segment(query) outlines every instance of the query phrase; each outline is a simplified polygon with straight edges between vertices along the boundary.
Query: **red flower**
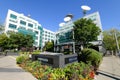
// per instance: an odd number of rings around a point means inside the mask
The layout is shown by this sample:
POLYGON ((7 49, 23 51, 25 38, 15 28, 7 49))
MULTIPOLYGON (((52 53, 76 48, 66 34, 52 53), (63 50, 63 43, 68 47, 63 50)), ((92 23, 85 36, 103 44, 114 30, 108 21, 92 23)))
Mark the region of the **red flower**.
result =
POLYGON ((94 80, 95 75, 94 71, 91 71, 89 75, 91 79, 92 77, 94 80))

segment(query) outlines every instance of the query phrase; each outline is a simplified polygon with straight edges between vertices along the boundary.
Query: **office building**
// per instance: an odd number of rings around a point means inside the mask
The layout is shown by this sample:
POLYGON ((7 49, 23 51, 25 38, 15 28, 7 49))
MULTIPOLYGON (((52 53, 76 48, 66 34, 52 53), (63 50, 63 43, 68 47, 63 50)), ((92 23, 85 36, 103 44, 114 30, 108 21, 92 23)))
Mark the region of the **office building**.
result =
POLYGON ((101 31, 100 35, 98 36, 98 40, 103 40, 102 30, 103 32, 102 27, 102 26, 100 18, 99 12, 94 12, 94 13, 84 16, 83 18, 91 19, 100 29, 101 31))
POLYGON ((44 28, 43 30, 43 28, 39 22, 31 18, 30 15, 26 16, 23 14, 21 14, 11 10, 8 10, 8 11, 5 23, 5 33, 9 33, 11 31, 24 33, 22 34, 28 34, 32 35, 34 39, 34 43, 33 46, 40 48, 42 48, 44 46, 45 42, 53 39, 54 38, 53 34, 54 36, 54 32, 51 31, 44 28), (44 36, 42 35, 47 35, 47 36, 42 37, 44 36), (51 35, 48 35, 49 33, 51 35), (47 33, 44 33, 45 32, 47 33))
POLYGON ((43 28, 43 32, 42 39, 43 44, 42 45, 44 46, 46 42, 51 41, 53 40, 54 42, 55 38, 55 32, 51 31, 47 29, 43 28))
MULTIPOLYGON (((60 26, 56 36, 57 44, 55 46, 56 53, 57 52, 72 51, 74 50, 74 44, 73 37, 70 36, 73 35, 73 30, 72 32, 74 24, 72 23, 74 22, 70 21, 66 23, 62 26, 60 26)), ((99 50, 101 53, 103 50, 103 42, 102 27, 100 17, 99 12, 95 12, 91 14, 89 14, 83 17, 84 18, 90 19, 99 27, 101 31, 100 35, 98 35, 97 41, 93 41, 89 43, 91 43, 96 46, 94 47, 98 49, 96 50, 99 50)))

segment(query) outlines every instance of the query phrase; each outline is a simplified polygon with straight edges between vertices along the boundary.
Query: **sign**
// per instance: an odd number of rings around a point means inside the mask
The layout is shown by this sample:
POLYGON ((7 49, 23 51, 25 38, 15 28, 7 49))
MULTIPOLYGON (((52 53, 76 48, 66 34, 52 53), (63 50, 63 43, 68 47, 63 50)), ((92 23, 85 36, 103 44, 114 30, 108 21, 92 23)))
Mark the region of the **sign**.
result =
POLYGON ((52 58, 42 57, 38 56, 38 58, 37 59, 43 63, 52 64, 53 64, 53 59, 52 58))
POLYGON ((66 64, 78 61, 78 60, 77 56, 75 56, 71 57, 65 58, 65 64, 66 64))

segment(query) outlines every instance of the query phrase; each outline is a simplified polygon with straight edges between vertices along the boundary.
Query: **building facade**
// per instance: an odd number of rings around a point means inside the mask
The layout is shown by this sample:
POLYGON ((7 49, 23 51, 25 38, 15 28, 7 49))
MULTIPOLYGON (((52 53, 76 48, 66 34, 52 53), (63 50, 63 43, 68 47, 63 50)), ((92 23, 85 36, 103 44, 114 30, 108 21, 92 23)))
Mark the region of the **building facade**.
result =
POLYGON ((75 51, 74 47, 75 49, 74 45, 73 36, 73 29, 74 25, 72 21, 73 20, 71 20, 67 22, 63 25, 59 27, 59 29, 56 34, 56 43, 54 48, 55 52, 56 52, 65 53, 63 52, 76 53, 73 51, 75 51))
POLYGON ((100 29, 101 31, 100 35, 98 36, 98 40, 103 40, 102 30, 103 32, 101 21, 100 17, 99 12, 94 12, 94 13, 84 16, 83 18, 91 19, 100 29))
MULTIPOLYGON (((76 45, 73 40, 73 36, 72 37, 69 35, 73 35, 73 32, 72 30, 74 25, 72 21, 70 21, 66 23, 62 26, 60 26, 56 36, 56 39, 57 43, 55 47, 56 52, 60 52, 69 51, 74 52, 75 48, 75 44, 76 45)), ((100 35, 98 35, 97 41, 93 41, 89 43, 91 43, 96 46, 94 47, 97 48, 97 51, 98 49, 101 53, 103 50, 103 37, 102 33, 103 29, 102 31, 102 26, 100 18, 99 12, 94 12, 96 13, 89 14, 83 17, 84 18, 90 19, 99 27, 101 31, 100 35)))
MULTIPOLYGON (((33 46, 41 48, 43 47, 45 43, 43 42, 45 42, 43 38, 43 34, 45 35, 48 33, 44 33, 47 29, 43 29, 43 28, 39 22, 29 17, 31 16, 27 15, 29 16, 25 16, 24 14, 21 14, 11 10, 8 10, 8 12, 5 23, 5 33, 9 33, 11 31, 24 33, 22 34, 28 34, 32 35, 34 39, 34 43, 33 46)), ((52 39, 55 37, 51 37, 48 39, 47 40, 47 41, 52 39)), ((44 38, 46 39, 46 35, 44 38)), ((53 35, 55 34, 53 33, 52 33, 53 35)))
POLYGON ((94 13, 84 16, 83 18, 91 19, 96 25, 97 26, 100 28, 101 32, 98 36, 98 37, 97 41, 93 41, 89 43, 92 43, 94 45, 93 48, 103 53, 105 53, 106 49, 105 51, 103 40, 103 36, 102 32, 103 32, 101 21, 100 17, 99 12, 94 12, 94 13))
POLYGON ((42 45, 44 46, 46 42, 54 40, 53 41, 56 39, 55 34, 56 33, 47 29, 43 28, 43 32, 42 39, 43 44, 42 45))

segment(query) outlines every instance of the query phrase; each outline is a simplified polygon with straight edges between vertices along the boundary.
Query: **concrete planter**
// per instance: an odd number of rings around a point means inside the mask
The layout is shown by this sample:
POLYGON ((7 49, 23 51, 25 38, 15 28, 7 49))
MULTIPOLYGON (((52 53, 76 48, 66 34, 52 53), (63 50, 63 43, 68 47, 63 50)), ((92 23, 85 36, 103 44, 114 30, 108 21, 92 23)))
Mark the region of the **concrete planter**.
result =
POLYGON ((32 59, 33 61, 37 60, 41 61, 41 64, 46 65, 47 65, 51 66, 55 68, 60 67, 65 67, 65 65, 75 62, 78 62, 78 58, 77 54, 63 55, 65 54, 59 53, 54 53, 44 52, 40 54, 32 54, 32 59))

